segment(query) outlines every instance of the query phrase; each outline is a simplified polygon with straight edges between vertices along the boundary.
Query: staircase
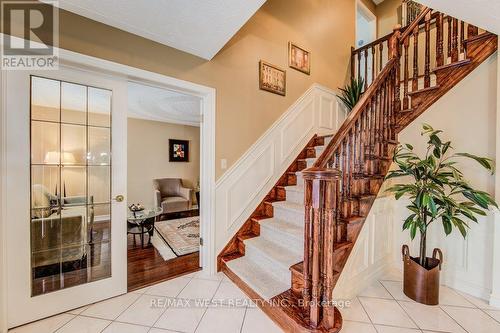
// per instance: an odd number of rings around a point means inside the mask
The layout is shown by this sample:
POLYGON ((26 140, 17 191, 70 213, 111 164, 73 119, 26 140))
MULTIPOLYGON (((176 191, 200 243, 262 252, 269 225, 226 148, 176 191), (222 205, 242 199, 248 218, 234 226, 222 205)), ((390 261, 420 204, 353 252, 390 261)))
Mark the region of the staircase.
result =
POLYGON ((497 50, 497 36, 454 18, 423 6, 414 21, 404 28, 396 27, 393 33, 352 52, 351 75, 365 78, 365 93, 334 136, 314 136, 245 223, 220 254, 218 260, 219 268, 253 299, 259 300, 258 305, 287 332, 338 332, 342 326, 342 319, 339 311, 334 307, 332 292, 351 252, 365 220, 380 189, 391 162, 391 157, 397 144, 397 134, 497 50))
POLYGON ((312 166, 330 141, 333 136, 314 136, 267 195, 244 225, 224 249, 219 257, 219 269, 226 267, 248 284, 249 287, 265 300, 269 300, 273 297, 289 289, 291 277, 290 267, 303 260, 304 216, 304 189, 301 171, 312 166))

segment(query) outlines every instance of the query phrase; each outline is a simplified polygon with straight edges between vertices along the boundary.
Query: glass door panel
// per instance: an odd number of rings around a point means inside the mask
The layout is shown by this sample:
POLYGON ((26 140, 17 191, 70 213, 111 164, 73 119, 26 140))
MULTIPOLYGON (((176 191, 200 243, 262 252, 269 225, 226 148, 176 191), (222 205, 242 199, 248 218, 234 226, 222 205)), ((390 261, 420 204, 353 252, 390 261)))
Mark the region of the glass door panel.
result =
POLYGON ((31 262, 32 280, 31 295, 35 296, 111 277, 111 91, 68 82, 31 76, 31 195, 31 262))

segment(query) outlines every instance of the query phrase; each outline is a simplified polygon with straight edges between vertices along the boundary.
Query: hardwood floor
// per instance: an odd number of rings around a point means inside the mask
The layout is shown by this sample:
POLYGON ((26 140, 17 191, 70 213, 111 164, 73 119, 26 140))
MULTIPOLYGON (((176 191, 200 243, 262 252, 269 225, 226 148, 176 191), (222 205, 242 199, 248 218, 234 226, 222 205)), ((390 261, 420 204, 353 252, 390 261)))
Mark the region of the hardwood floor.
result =
MULTIPOLYGON (((128 247, 127 251, 128 263, 128 291, 132 291, 163 281, 182 275, 200 270, 199 263, 199 252, 186 255, 166 261, 162 258, 158 251, 152 246, 142 249, 139 241, 134 247, 132 235, 128 235, 128 247)), ((147 236, 145 236, 145 244, 148 240, 147 236)))

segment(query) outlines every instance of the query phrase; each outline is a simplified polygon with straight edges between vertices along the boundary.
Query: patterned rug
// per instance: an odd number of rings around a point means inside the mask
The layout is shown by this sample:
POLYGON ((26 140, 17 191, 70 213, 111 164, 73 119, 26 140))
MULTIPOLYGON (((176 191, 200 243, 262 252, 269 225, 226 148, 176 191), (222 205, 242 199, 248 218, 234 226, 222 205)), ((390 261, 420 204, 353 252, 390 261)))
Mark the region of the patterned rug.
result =
POLYGON ((200 231, 199 233, 200 220, 199 216, 185 218, 155 222, 155 235, 160 237, 153 237, 153 244, 157 249, 165 260, 171 259, 172 256, 168 254, 170 248, 177 257, 199 251, 199 245, 200 231), (169 249, 165 248, 166 245, 169 249))

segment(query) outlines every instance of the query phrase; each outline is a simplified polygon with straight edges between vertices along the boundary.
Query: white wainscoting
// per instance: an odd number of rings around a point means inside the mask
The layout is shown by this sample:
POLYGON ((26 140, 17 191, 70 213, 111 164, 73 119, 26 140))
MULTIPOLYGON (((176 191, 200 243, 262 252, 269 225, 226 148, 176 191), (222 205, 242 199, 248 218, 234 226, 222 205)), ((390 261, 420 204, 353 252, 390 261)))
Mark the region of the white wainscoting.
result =
POLYGON ((388 269, 391 267, 392 250, 393 216, 392 212, 393 206, 392 200, 387 197, 381 197, 376 199, 371 209, 350 255, 333 292, 335 299, 340 300, 347 300, 351 299, 358 294, 388 269))
POLYGON ((256 142, 218 181, 216 185, 216 231, 216 253, 218 254, 239 229, 261 201, 270 190, 314 134, 327 134, 334 133, 345 119, 345 111, 339 103, 335 92, 318 84, 314 84, 259 138, 256 142))

